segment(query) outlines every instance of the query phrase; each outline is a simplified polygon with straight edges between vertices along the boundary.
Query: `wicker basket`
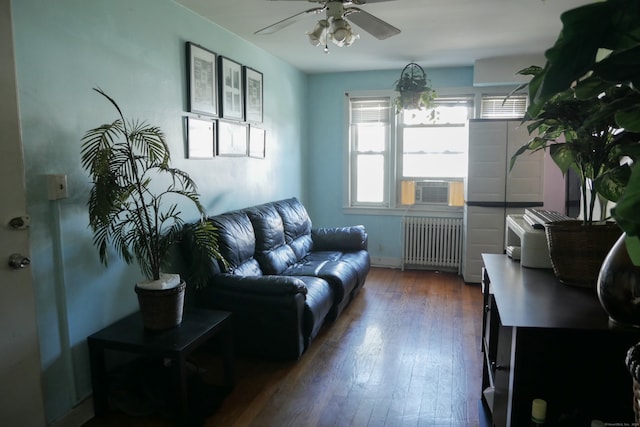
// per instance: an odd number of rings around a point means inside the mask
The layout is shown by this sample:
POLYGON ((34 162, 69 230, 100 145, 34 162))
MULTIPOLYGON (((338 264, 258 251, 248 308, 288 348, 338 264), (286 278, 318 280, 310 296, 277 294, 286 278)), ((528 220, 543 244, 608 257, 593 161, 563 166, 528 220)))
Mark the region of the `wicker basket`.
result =
POLYGON ((164 290, 147 290, 136 286, 135 291, 137 295, 145 329, 154 330, 164 330, 172 328, 180 324, 182 320, 186 283, 183 281, 175 288, 164 290))
POLYGON ((551 262, 554 272, 561 282, 565 284, 595 289, 600 268, 608 252, 620 236, 622 232, 616 223, 611 222, 604 224, 584 225, 578 220, 551 222, 545 226, 551 262))
POLYGON ((630 348, 627 353, 625 362, 633 380, 633 405, 635 416, 635 421, 637 425, 640 425, 640 342, 630 348))

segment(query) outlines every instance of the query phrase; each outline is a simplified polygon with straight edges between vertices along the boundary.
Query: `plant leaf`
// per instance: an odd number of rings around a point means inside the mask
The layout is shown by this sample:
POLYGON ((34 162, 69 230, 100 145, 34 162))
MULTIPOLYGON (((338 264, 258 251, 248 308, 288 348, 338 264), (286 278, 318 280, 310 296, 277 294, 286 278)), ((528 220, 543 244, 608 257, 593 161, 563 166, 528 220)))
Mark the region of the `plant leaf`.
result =
POLYGON ((640 105, 636 105, 624 111, 619 111, 615 116, 616 122, 622 127, 628 130, 635 132, 640 132, 640 105))
POLYGON ((640 236, 640 168, 634 166, 626 188, 622 196, 618 201, 616 206, 612 210, 612 215, 621 228, 630 236, 640 236))
POLYGON ((628 236, 628 234, 625 238, 625 242, 628 254, 630 258, 634 265, 640 267, 640 237, 636 236, 628 236))
MULTIPOLYGON (((158 279, 162 269, 168 265, 171 247, 182 238, 184 225, 178 205, 173 202, 173 196, 179 196, 194 204, 200 215, 204 218, 204 208, 200 202, 195 183, 186 172, 169 166, 170 160, 168 145, 160 128, 138 120, 125 120, 122 111, 115 101, 100 89, 93 89, 108 100, 117 110, 119 118, 113 122, 87 131, 82 139, 81 152, 82 165, 89 172, 93 185, 88 199, 89 223, 94 233, 94 242, 102 262, 107 266, 109 245, 113 246, 117 254, 127 263, 137 261, 142 273, 149 279, 158 279), (169 184, 164 191, 158 191, 159 185, 151 181, 164 176, 168 177, 169 184), (167 202, 162 198, 172 195, 167 202)), ((217 246, 217 235, 209 226, 203 235, 199 233, 197 243, 214 259, 220 256, 217 246)))

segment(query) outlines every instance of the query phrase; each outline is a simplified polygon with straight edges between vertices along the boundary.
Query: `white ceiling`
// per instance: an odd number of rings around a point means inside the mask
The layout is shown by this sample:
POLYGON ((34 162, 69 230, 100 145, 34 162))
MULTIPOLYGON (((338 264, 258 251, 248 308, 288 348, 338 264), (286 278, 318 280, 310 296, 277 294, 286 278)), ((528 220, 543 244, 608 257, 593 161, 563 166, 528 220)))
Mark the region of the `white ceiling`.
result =
POLYGON ((323 15, 310 14, 272 35, 254 35, 255 31, 295 14, 319 6, 312 0, 175 0, 179 3, 307 73, 391 69, 401 69, 409 62, 416 62, 425 67, 435 67, 472 65, 476 59, 541 53, 554 43, 561 29, 560 14, 564 11, 594 1, 590 0, 392 0, 367 4, 358 7, 402 30, 401 34, 379 41, 356 26, 351 26, 361 37, 348 47, 329 46, 330 54, 324 54, 322 48, 311 46, 306 35, 323 15))

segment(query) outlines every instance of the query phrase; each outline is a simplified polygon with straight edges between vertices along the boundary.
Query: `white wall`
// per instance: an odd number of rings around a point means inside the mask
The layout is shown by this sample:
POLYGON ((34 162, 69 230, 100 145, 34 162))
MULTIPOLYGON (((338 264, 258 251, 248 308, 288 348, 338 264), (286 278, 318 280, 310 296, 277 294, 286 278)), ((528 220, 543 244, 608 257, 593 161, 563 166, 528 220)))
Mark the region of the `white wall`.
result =
POLYGON ((528 82, 531 77, 515 74, 519 71, 532 65, 544 66, 546 61, 543 54, 537 55, 524 55, 505 57, 480 59, 475 61, 474 68, 474 86, 494 86, 518 84, 528 82))

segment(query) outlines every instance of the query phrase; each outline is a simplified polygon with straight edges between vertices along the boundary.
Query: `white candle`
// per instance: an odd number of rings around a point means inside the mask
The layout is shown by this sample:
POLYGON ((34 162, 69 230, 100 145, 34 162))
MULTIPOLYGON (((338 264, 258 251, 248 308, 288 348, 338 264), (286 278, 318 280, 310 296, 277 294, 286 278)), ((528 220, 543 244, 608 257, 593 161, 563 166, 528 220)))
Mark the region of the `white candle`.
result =
POLYGON ((532 405, 531 416, 533 421, 537 423, 544 423, 545 419, 546 419, 547 403, 544 399, 535 399, 532 401, 532 405))

